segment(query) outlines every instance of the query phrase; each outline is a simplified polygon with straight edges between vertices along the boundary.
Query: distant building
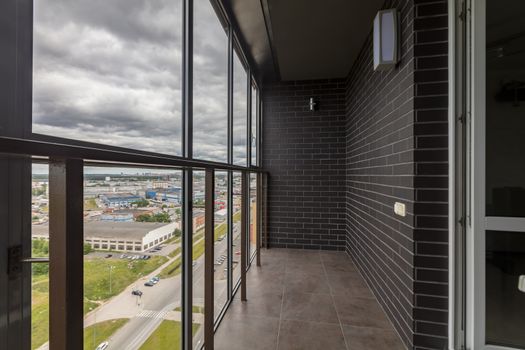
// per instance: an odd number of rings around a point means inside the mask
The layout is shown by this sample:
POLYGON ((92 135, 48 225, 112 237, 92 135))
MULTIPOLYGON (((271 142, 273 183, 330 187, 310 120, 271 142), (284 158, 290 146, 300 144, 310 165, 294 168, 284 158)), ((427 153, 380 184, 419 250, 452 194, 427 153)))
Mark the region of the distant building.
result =
POLYGON ((220 222, 226 220, 227 216, 227 209, 222 209, 215 212, 214 217, 215 221, 220 222))
MULTIPOLYGON (((175 229, 180 228, 179 222, 169 224, 161 223, 125 222, 111 222, 95 221, 84 223, 84 242, 91 245, 94 250, 104 250, 128 252, 143 252, 164 242, 172 237, 175 229)), ((32 225, 32 235, 34 238, 49 239, 49 225, 32 225)))
POLYGON ((117 193, 115 194, 101 194, 99 197, 102 202, 109 208, 122 207, 129 207, 135 202, 143 199, 143 197, 129 193, 117 193))

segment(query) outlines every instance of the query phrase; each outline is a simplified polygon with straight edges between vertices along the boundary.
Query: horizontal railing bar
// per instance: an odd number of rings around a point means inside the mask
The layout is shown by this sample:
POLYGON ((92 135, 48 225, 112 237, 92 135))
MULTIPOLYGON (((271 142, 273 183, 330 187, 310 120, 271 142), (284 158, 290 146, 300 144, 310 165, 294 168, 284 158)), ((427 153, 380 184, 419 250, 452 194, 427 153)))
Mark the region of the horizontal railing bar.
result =
POLYGON ((126 165, 135 167, 140 166, 149 167, 147 166, 170 167, 184 169, 211 169, 256 172, 264 172, 261 168, 237 166, 218 162, 199 160, 192 160, 177 156, 159 155, 147 152, 124 150, 107 149, 66 144, 44 141, 5 137, 0 136, 0 153, 11 155, 30 156, 53 158, 84 159, 86 164, 109 166, 116 162, 120 166, 126 165))

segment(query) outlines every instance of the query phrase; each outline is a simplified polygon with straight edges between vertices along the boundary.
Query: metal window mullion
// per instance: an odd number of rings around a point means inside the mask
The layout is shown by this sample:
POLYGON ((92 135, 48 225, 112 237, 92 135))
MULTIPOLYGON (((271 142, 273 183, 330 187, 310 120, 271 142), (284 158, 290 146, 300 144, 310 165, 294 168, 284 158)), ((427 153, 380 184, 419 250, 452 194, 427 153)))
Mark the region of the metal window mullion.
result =
MULTIPOLYGON (((181 345, 183 350, 193 350, 193 317, 192 313, 193 297, 193 268, 192 264, 193 254, 193 208, 192 204, 193 198, 193 170, 187 169, 183 171, 183 185, 182 202, 183 210, 182 223, 183 227, 182 242, 182 291, 181 296, 182 308, 181 327, 182 331, 181 338, 181 345)), ((182 147, 183 157, 189 159, 193 159, 193 0, 183 0, 183 39, 182 48, 183 52, 182 57, 182 97, 182 147)))
POLYGON ((190 170, 184 170, 183 175, 183 187, 182 191, 183 209, 182 223, 183 227, 182 252, 182 305, 182 349, 187 350, 192 350, 193 346, 192 312, 193 300, 193 267, 192 263, 193 257, 193 194, 193 172, 190 170))
POLYGON ((247 188, 248 181, 247 180, 249 173, 243 170, 241 180, 241 259, 241 301, 247 301, 246 292, 246 279, 247 257, 247 227, 249 223, 247 223, 248 216, 247 213, 247 201, 248 197, 247 188))
POLYGON ((263 229, 265 240, 264 239, 265 244, 265 248, 268 249, 269 248, 269 244, 268 225, 269 224, 268 219, 268 174, 264 173, 262 173, 263 179, 263 213, 264 229, 263 229))
POLYGON ((50 348, 54 350, 83 349, 83 343, 83 161, 78 159, 51 159, 49 165, 49 206, 50 260, 49 276, 50 284, 49 303, 50 307, 49 322, 49 340, 50 348))
POLYGON ((234 138, 233 131, 233 83, 234 85, 233 78, 234 71, 233 62, 233 30, 230 24, 228 28, 228 131, 227 129, 228 137, 228 164, 233 164, 234 155, 233 148, 233 136, 234 138))
POLYGON ((247 119, 247 136, 246 134, 247 140, 247 164, 246 162, 247 168, 251 166, 252 159, 251 155, 252 127, 252 111, 251 104, 252 106, 251 93, 251 71, 248 66, 247 73, 247 78, 248 76, 247 83, 247 115, 246 113, 247 119))
POLYGON ((233 246, 233 172, 228 170, 228 174, 227 203, 227 241, 228 246, 227 251, 228 259, 227 257, 228 265, 227 278, 228 300, 230 301, 233 297, 233 253, 234 255, 233 246))
POLYGON ((204 345, 207 350, 213 350, 214 346, 214 261, 214 213, 215 173, 213 169, 207 169, 205 173, 205 245, 205 281, 204 285, 205 293, 204 308, 205 312, 204 317, 204 345))
POLYGON ((257 220, 256 221, 256 265, 261 267, 261 257, 260 259, 261 251, 261 235, 262 231, 261 229, 262 225, 261 221, 262 215, 262 175, 258 173, 256 175, 257 179, 256 184, 257 182, 257 187, 256 191, 257 195, 256 200, 256 216, 257 220))
POLYGON ((183 39, 182 48, 183 52, 182 57, 182 113, 183 117, 182 127, 183 131, 182 134, 183 156, 189 159, 193 159, 193 0, 183 0, 183 39))

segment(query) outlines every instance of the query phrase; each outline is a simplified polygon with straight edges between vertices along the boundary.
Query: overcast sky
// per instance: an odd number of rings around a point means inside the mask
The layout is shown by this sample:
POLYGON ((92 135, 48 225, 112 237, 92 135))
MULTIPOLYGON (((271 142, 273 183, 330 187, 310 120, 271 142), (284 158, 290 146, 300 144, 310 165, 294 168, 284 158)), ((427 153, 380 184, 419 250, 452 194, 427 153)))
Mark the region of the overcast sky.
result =
MULTIPOLYGON (((37 0, 35 4, 34 37, 34 93, 33 132, 105 144, 163 153, 181 155, 181 50, 182 0, 37 0)), ((194 61, 194 156, 203 159, 226 161, 227 123, 227 38, 208 0, 195 0, 194 61)), ((240 95, 234 102, 234 117, 243 119, 246 109, 245 90, 247 75, 237 61, 235 68, 235 96, 240 95)), ((234 154, 239 164, 245 156, 246 138, 246 125, 237 121, 234 125, 234 154)))

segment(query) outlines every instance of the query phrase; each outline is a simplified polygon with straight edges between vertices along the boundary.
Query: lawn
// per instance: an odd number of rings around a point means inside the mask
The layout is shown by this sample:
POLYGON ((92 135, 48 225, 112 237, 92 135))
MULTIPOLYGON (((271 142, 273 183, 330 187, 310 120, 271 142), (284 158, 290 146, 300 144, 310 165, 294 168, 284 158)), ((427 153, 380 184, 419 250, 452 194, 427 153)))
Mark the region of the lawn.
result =
MULTIPOLYGON (((97 307, 102 301, 120 293, 129 285, 135 281, 140 277, 148 274, 167 261, 166 257, 157 256, 147 260, 136 260, 132 261, 121 259, 113 259, 97 258, 84 261, 84 314, 97 307), (112 284, 111 293, 109 291, 109 266, 114 266, 111 275, 112 284)), ((36 349, 48 341, 49 333, 49 279, 47 273, 33 276, 32 283, 32 343, 31 348, 36 349)))
MULTIPOLYGON (((180 322, 176 321, 168 320, 164 320, 154 332, 150 336, 146 341, 140 348, 140 350, 147 350, 170 349, 176 350, 180 349, 181 337, 181 326, 180 322)), ((198 331, 200 325, 195 323, 193 329, 193 335, 198 331)))
POLYGON ((113 334, 125 324, 127 323, 129 319, 115 319, 97 323, 84 329, 84 350, 95 350, 98 345, 103 342, 108 340, 113 334))
MULTIPOLYGON (((192 311, 195 315, 195 313, 204 314, 204 308, 203 306, 193 305, 192 307, 192 311)), ((181 312, 183 307, 179 306, 175 308, 174 311, 178 311, 181 312)))
POLYGON ((32 280, 32 313, 31 324, 32 328, 31 335, 31 349, 36 349, 48 341, 49 327, 49 295, 48 291, 49 285, 49 280, 47 275, 40 275, 38 276, 34 276, 32 280))
POLYGON ((141 277, 150 273, 167 261, 167 257, 158 256, 154 256, 148 260, 134 260, 97 258, 85 261, 84 266, 84 295, 88 301, 102 301, 120 293, 128 286, 141 277), (110 288, 110 266, 112 267, 111 274, 111 291, 110 288))

